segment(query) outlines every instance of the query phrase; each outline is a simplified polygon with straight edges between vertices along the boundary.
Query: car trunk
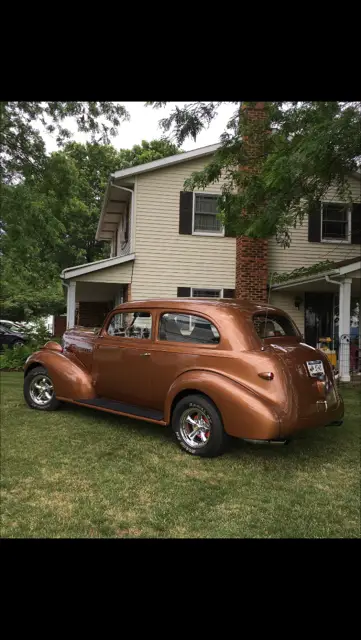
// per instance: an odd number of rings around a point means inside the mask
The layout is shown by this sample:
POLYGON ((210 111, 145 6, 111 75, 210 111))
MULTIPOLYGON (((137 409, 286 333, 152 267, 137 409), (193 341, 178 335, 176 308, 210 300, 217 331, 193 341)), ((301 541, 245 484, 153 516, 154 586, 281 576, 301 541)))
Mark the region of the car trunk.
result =
POLYGON ((318 415, 327 413, 337 406, 338 396, 330 363, 327 357, 321 351, 301 342, 295 337, 267 338, 265 342, 285 365, 286 374, 294 394, 297 405, 298 418, 303 419, 318 415), (323 369, 323 373, 318 373, 317 369, 323 369), (307 363, 318 363, 308 365, 307 363))

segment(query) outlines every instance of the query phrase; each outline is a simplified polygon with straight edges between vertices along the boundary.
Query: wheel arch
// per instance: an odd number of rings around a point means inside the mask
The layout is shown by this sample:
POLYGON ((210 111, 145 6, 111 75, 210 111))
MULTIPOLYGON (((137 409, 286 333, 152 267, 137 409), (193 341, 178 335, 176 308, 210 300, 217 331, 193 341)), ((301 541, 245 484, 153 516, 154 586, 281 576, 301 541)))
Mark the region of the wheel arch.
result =
POLYGON ((24 371, 24 379, 29 373, 29 372, 35 368, 40 367, 46 368, 43 363, 36 361, 34 361, 29 364, 29 365, 24 371))
POLYGON ((171 404, 169 418, 169 422, 171 422, 174 410, 178 402, 189 395, 199 395, 205 398, 213 404, 221 416, 220 411, 213 399, 206 393, 196 388, 187 388, 178 392, 173 399, 171 404))

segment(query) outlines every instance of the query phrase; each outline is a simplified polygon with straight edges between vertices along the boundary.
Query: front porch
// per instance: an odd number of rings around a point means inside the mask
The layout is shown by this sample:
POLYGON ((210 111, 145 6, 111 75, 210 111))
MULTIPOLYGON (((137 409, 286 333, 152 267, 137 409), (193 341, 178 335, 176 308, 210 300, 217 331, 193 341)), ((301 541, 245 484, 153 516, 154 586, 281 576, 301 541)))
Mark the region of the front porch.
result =
POLYGON ((76 325, 87 327, 97 327, 102 325, 105 318, 109 311, 119 304, 130 299, 130 287, 132 276, 132 271, 135 255, 131 254, 127 256, 112 258, 67 269, 62 272, 61 277, 67 289, 67 329, 71 328, 76 325))
POLYGON ((285 282, 275 283, 271 289, 271 304, 285 309, 293 318, 303 334, 306 344, 327 349, 331 361, 336 359, 336 367, 339 371, 341 381, 349 382, 353 376, 359 376, 361 372, 361 341, 359 325, 361 263, 360 259, 351 259, 333 264, 328 271, 299 278, 290 278, 285 282))

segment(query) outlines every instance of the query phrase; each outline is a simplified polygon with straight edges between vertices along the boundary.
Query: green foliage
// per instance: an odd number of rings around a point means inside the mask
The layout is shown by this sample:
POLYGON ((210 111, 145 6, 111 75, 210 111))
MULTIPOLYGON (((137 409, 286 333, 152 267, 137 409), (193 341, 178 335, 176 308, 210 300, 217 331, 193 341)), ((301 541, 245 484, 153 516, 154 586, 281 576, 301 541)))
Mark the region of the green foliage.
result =
POLYGON ((166 142, 154 140, 119 152, 110 145, 67 143, 63 150, 53 153, 43 161, 41 176, 27 175, 21 183, 3 185, 0 230, 0 264, 2 272, 1 306, 2 317, 19 320, 37 316, 64 312, 65 300, 63 288, 59 277, 62 270, 68 267, 98 260, 109 256, 109 243, 94 240, 103 197, 110 174, 119 169, 176 153, 178 147, 166 142))
POLYGON ((118 169, 123 169, 157 160, 166 157, 177 154, 182 152, 178 146, 166 140, 163 139, 159 140, 153 140, 150 142, 143 140, 141 145, 134 145, 130 150, 124 149, 120 149, 120 160, 118 169))
POLYGON ((33 352, 37 350, 31 344, 28 344, 11 349, 9 349, 6 344, 3 353, 0 353, 0 370, 8 369, 17 370, 21 370, 24 366, 27 359, 33 352))
MULTIPOLYGON (((210 163, 204 170, 194 173, 185 183, 185 189, 203 189, 223 176, 225 180, 220 199, 221 218, 234 233, 256 238, 267 238, 273 236, 284 246, 289 246, 291 241, 289 229, 301 223, 314 201, 319 200, 331 184, 335 182, 339 199, 351 203, 352 197, 348 182, 348 176, 360 166, 361 154, 361 102, 294 102, 289 104, 282 102, 265 102, 265 119, 252 120, 248 117, 249 109, 254 103, 237 103, 237 108, 221 138, 221 146, 210 163)), ((177 142, 181 144, 189 135, 195 139, 200 130, 212 121, 220 104, 211 102, 188 105, 182 109, 176 108, 161 124, 165 131, 172 131, 177 142)), ((149 103, 158 108, 166 103, 149 103)))
POLYGON ((5 344, 4 352, 0 354, 0 369, 21 369, 23 368, 28 357, 33 353, 41 348, 47 342, 53 339, 47 330, 44 322, 40 319, 36 319, 32 324, 32 326, 24 327, 22 332, 26 335, 26 344, 13 348, 9 348, 5 344))
POLYGON ((0 105, 0 168, 2 180, 6 182, 12 182, 20 178, 41 174, 46 162, 46 154, 44 141, 37 127, 41 125, 48 134, 56 134, 56 139, 59 146, 63 144, 71 137, 70 131, 61 125, 67 117, 74 117, 79 131, 91 133, 93 142, 108 144, 110 136, 116 135, 118 127, 123 119, 128 119, 129 115, 121 104, 110 102, 48 102, 2 101, 0 105))
POLYGON ((273 272, 270 275, 270 279, 272 279, 272 284, 279 283, 283 283, 287 281, 320 273, 331 270, 335 263, 332 261, 327 260, 315 263, 308 267, 302 267, 294 269, 289 272, 285 272, 281 273, 273 272))

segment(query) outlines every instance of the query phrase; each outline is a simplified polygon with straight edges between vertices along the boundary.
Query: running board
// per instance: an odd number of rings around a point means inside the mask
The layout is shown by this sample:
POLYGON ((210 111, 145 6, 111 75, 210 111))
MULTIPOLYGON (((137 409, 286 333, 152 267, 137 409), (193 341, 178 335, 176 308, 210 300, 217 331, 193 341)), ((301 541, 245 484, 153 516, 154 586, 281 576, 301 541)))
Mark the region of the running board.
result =
POLYGON ((243 440, 252 444, 256 444, 277 445, 287 445, 290 441, 286 439, 268 439, 270 440, 255 439, 243 438, 243 440))
POLYGON ((96 399, 74 400, 72 402, 82 406, 86 406, 91 408, 102 409, 102 410, 116 413, 125 414, 132 417, 148 420, 159 422, 164 422, 162 412, 156 410, 138 406, 116 401, 113 401, 106 398, 94 398, 96 399))

